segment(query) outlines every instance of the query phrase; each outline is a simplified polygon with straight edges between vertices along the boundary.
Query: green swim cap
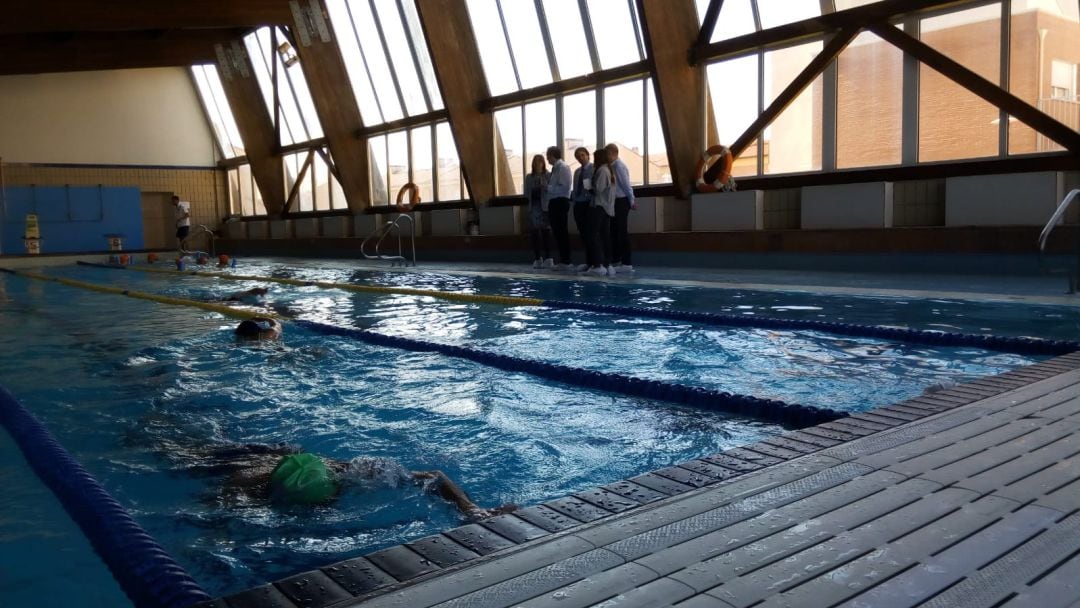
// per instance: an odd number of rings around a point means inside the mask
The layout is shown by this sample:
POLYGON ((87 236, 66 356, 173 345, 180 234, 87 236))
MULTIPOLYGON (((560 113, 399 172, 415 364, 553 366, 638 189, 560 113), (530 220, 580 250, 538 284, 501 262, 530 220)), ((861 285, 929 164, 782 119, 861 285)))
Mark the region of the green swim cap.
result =
POLYGON ((321 458, 308 452, 283 456, 272 472, 270 479, 271 498, 291 503, 314 504, 326 502, 334 497, 338 488, 321 458))

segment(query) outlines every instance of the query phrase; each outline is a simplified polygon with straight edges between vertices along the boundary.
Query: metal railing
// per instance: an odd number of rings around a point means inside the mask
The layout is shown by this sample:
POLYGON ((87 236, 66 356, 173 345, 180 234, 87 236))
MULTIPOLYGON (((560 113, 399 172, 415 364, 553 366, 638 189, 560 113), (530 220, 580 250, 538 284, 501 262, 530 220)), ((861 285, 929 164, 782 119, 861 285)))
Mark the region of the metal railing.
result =
POLYGON ((415 238, 415 223, 411 214, 401 213, 393 220, 388 222, 364 239, 361 245, 361 253, 367 259, 379 259, 391 261, 393 267, 399 263, 403 266, 409 266, 410 260, 406 257, 402 241, 403 228, 401 224, 407 223, 409 228, 409 245, 411 252, 411 265, 416 266, 415 238), (397 255, 388 255, 380 252, 380 248, 384 240, 392 232, 397 232, 398 250, 397 255), (374 254, 369 254, 367 250, 368 244, 375 237, 374 254))
MULTIPOLYGON (((1037 100, 1037 109, 1054 119, 1074 130, 1080 130, 1080 96, 1066 97, 1042 98, 1037 100)), ((1036 152, 1061 151, 1065 148, 1040 132, 1036 132, 1036 152)))
MULTIPOLYGON (((1070 204, 1080 196, 1080 189, 1073 189, 1064 198, 1040 233, 1038 240, 1038 250, 1041 263, 1048 239, 1054 228, 1061 223, 1070 204)), ((1077 239, 1077 265, 1068 269, 1068 294, 1077 293, 1080 281, 1080 238, 1077 239)))
POLYGON ((216 233, 205 225, 199 225, 181 244, 180 250, 183 255, 197 255, 201 253, 205 253, 209 257, 214 257, 216 253, 216 233), (207 249, 205 252, 197 249, 189 249, 190 244, 197 236, 206 235, 207 239, 207 249))

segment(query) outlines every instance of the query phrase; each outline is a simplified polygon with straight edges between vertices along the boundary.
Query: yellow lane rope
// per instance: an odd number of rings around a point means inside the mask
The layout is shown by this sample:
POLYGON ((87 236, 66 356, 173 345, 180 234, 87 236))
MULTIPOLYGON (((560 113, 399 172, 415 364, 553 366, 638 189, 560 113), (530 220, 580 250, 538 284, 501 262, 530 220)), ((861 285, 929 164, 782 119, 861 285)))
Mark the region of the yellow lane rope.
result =
POLYGON ((142 268, 128 265, 127 269, 151 273, 174 274, 178 272, 198 276, 240 281, 263 281, 298 286, 314 286, 326 289, 338 289, 366 293, 395 294, 424 296, 453 301, 495 304, 507 306, 542 306, 545 300, 536 298, 460 293, 399 287, 370 286, 335 282, 233 274, 207 271, 177 271, 159 268, 142 268))
POLYGON ((160 295, 70 279, 39 274, 31 272, 3 269, 4 272, 37 280, 54 282, 73 287, 145 300, 171 305, 194 307, 236 318, 247 319, 258 317, 265 317, 281 318, 280 315, 268 312, 247 310, 231 307, 226 305, 160 295))

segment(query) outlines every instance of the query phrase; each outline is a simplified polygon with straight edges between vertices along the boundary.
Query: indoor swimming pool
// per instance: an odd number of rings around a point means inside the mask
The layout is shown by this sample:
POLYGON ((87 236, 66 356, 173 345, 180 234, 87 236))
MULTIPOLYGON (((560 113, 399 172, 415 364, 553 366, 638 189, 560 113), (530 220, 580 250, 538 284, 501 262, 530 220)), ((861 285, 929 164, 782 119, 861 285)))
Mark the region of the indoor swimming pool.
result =
MULTIPOLYGON (((232 335, 237 320, 196 308, 159 304, 0 274, 0 379, 210 595, 217 597, 463 524, 453 507, 410 484, 351 489, 330 506, 285 509, 222 493, 223 478, 207 452, 238 443, 288 443, 336 459, 383 456, 413 470, 442 469, 482 506, 533 504, 782 433, 781 425, 684 405, 590 389, 435 353, 386 348, 346 337, 321 335, 287 321, 282 345, 236 345, 232 335)), ((718 327, 671 320, 529 306, 454 301, 406 293, 362 293, 253 280, 233 281, 176 273, 148 273, 72 266, 49 267, 42 273, 180 298, 214 300, 250 287, 269 287, 268 309, 298 319, 504 354, 518 358, 851 412, 862 411, 916 396, 932 385, 1000 373, 1046 358, 963 347, 927 346, 810 331, 718 327)), ((232 274, 533 298, 603 302, 640 307, 909 327, 915 329, 1080 340, 1076 309, 1065 307, 659 286, 641 282, 558 281, 355 269, 345 262, 245 260, 232 274)), ((0 569, 21 574, 3 580, 0 596, 13 605, 66 606, 75 594, 85 606, 117 606, 126 601, 75 526, 30 472, 7 435, 0 434, 0 454, 11 489, 0 501, 0 569)))

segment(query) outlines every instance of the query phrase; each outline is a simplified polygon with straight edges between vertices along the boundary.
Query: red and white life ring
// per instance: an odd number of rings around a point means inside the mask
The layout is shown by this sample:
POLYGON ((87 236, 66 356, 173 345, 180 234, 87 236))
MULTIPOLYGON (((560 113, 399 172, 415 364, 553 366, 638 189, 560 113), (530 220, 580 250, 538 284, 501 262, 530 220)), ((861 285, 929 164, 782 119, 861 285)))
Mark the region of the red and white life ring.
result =
POLYGON ((413 210, 420 201, 420 195, 418 186, 415 183, 409 182, 401 187, 396 197, 396 205, 399 211, 403 213, 407 213, 413 210), (408 202, 403 202, 404 196, 407 191, 410 193, 408 202))
POLYGON ((735 190, 735 185, 731 173, 733 162, 733 156, 728 148, 723 145, 715 145, 708 148, 704 155, 698 160, 695 171, 695 187, 697 191, 702 193, 735 190), (719 173, 713 182, 705 182, 705 175, 716 157, 720 158, 714 162, 720 163, 719 173))

